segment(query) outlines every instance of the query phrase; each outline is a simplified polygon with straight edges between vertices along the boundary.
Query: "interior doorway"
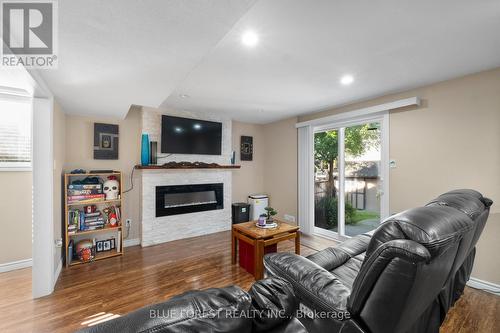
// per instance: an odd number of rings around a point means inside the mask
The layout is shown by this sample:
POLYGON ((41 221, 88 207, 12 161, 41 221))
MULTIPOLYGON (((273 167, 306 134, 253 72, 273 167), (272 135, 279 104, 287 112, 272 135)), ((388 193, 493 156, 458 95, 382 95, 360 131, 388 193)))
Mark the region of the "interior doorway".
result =
MULTIPOLYGON (((3 167, 9 169, 3 174, 18 185, 18 190, 25 189, 27 191, 18 195, 3 188, 3 194, 15 201, 8 206, 14 209, 14 216, 7 216, 3 213, 2 217, 14 221, 19 221, 23 213, 27 215, 27 232, 23 234, 28 238, 27 244, 18 244, 26 250, 25 259, 11 261, 2 267, 8 275, 12 269, 22 268, 31 266, 32 294, 34 298, 42 297, 51 293, 60 270, 60 259, 55 245, 54 198, 54 178, 55 164, 53 150, 53 119, 54 105, 53 96, 46 84, 35 70, 27 70, 20 65, 14 68, 4 67, 0 69, 0 98, 21 105, 25 105, 29 111, 31 120, 18 119, 20 111, 11 106, 4 106, 1 111, 6 115, 1 123, 9 128, 3 130, 6 137, 12 141, 2 149, 11 153, 4 154, 3 167), (21 186, 21 182, 15 182, 12 172, 24 172, 26 186, 21 186), (26 147, 29 140, 30 148, 26 147), (26 149, 31 150, 27 153, 26 149)), ((2 252, 6 253, 13 252, 11 248, 2 252)), ((5 234, 12 238, 8 231, 4 230, 5 234)))

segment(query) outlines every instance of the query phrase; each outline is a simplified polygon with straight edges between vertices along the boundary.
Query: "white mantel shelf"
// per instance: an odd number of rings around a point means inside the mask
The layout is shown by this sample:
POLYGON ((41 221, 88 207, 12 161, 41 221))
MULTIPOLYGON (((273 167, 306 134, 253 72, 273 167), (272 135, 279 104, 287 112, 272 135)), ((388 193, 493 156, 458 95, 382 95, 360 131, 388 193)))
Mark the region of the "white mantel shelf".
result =
POLYGON ((208 166, 205 167, 201 166, 182 166, 174 167, 159 165, 151 165, 147 166, 137 165, 136 164, 135 169, 146 170, 191 170, 212 169, 238 169, 242 167, 239 165, 228 165, 208 166))

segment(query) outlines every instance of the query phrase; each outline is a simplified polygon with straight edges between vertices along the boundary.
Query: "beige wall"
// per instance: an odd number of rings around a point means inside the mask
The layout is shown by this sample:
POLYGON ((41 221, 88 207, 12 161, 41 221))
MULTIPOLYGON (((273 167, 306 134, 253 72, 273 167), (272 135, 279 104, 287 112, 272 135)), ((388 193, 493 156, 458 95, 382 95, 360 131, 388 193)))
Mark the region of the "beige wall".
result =
MULTIPOLYGON (((66 116, 57 102, 54 102, 53 125, 53 143, 54 165, 53 183, 54 193, 53 206, 54 204, 54 239, 58 239, 62 238, 63 205, 62 192, 63 194, 63 177, 65 164, 66 146, 66 133, 65 129, 66 125, 66 116)), ((57 270, 58 264, 62 257, 62 248, 56 248, 54 255, 55 264, 54 269, 57 270)))
POLYGON ((256 193, 267 193, 270 198, 270 205, 278 210, 278 218, 286 214, 297 216, 297 132, 295 125, 298 119, 292 118, 264 125, 244 123, 233 121, 233 150, 237 152, 237 164, 241 164, 241 169, 233 172, 233 202, 240 201, 246 202, 249 194, 256 193), (239 155, 240 135, 248 135, 253 136, 254 144, 254 152, 253 161, 239 161, 239 155))
POLYGON ((20 172, 0 171, 0 183, 1 187, 0 198, 0 222, 2 229, 0 233, 0 264, 32 258, 32 172, 20 172))
MULTIPOLYGON (((124 190, 130 188, 130 177, 133 167, 140 162, 140 131, 141 125, 140 114, 140 110, 135 109, 130 111, 124 120, 104 118, 74 116, 66 115, 66 159, 65 168, 68 172, 79 167, 87 170, 96 169, 112 169, 122 171, 123 175, 124 190), (93 127, 95 122, 99 122, 115 124, 119 124, 119 160, 93 160, 93 127)), ((124 199, 123 220, 131 217, 132 223, 128 239, 134 239, 139 238, 139 210, 140 180, 135 172, 134 181, 134 189, 124 195, 124 199)))
POLYGON ((268 124, 264 126, 265 142, 264 177, 265 184, 264 189, 270 196, 270 205, 278 211, 278 217, 282 217, 287 214, 297 217, 297 129, 294 127, 297 122, 297 117, 288 119, 268 124))
POLYGON ((494 70, 483 72, 405 92, 386 96, 368 101, 311 115, 300 117, 299 122, 408 97, 418 96, 423 99, 422 107, 390 112, 390 158, 396 160, 398 166, 390 171, 390 212, 396 212, 423 204, 443 192, 457 188, 474 188, 495 201, 491 213, 496 213, 490 220, 478 244, 477 263, 474 268, 473 277, 500 284, 500 266, 491 264, 492 255, 500 252, 500 228, 498 224, 500 208, 500 68, 494 70))
MULTIPOLYGON (((141 124, 140 110, 134 108, 124 120, 66 115, 66 157, 65 170, 70 171, 75 168, 92 169, 118 169, 124 173, 125 186, 127 190, 130 185, 130 173, 134 165, 140 164, 140 146, 141 124), (93 122, 106 122, 120 125, 120 138, 119 159, 115 161, 93 160, 93 122)), ((237 122, 233 122, 232 129, 232 147, 237 153, 237 160, 239 164, 239 140, 241 135, 250 135, 254 137, 254 161, 243 161, 241 169, 234 171, 233 176, 232 202, 245 201, 249 194, 264 191, 264 178, 263 174, 264 166, 264 126, 237 122)), ((139 229, 140 219, 140 180, 135 172, 134 179, 134 189, 124 195, 124 218, 132 218, 132 225, 128 239, 135 239, 140 237, 139 229)))
POLYGON ((247 202, 247 198, 249 194, 265 193, 264 188, 264 176, 265 154, 266 144, 264 136, 264 126, 257 124, 251 124, 233 121, 232 126, 232 150, 236 152, 236 164, 241 164, 241 169, 234 170, 232 176, 232 202, 247 202), (253 161, 240 161, 240 136, 253 136, 253 161))

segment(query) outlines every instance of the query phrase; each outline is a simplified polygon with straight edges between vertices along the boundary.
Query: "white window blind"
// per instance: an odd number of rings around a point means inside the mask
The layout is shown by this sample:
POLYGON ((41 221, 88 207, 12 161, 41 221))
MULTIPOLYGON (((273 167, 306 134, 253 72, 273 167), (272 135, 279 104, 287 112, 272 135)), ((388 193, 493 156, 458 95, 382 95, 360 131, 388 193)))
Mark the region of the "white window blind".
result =
POLYGON ((32 105, 30 101, 26 100, 21 100, 0 98, 0 169, 19 168, 31 168, 31 124, 32 120, 31 113, 32 105))

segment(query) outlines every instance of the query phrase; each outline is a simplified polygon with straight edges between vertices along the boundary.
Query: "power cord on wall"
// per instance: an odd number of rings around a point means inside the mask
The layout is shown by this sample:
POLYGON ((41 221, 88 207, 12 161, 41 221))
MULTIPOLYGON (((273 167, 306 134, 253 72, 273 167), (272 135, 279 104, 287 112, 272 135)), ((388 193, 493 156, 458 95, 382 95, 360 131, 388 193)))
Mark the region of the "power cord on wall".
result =
POLYGON ((131 172, 130 177, 131 187, 128 189, 122 192, 124 194, 129 192, 133 190, 134 186, 133 177, 135 169, 135 166, 133 166, 131 172))
MULTIPOLYGON (((128 193, 134 189, 134 178, 135 166, 133 166, 130 175, 130 184, 131 184, 130 188, 122 192, 122 194, 128 193)), ((124 239, 128 239, 130 232, 130 224, 127 224, 126 227, 126 235, 124 235, 124 239)), ((173 154, 168 154, 164 156, 159 156, 156 158, 161 159, 166 158, 172 155, 173 154)))
MULTIPOLYGON (((128 189, 122 192, 124 194, 129 192, 133 190, 134 188, 134 183, 133 179, 135 168, 136 167, 133 167, 130 174, 130 179, 131 187, 128 189)), ((163 156, 159 156, 156 158, 161 159, 166 158, 171 156, 173 154, 168 154, 163 156)))

